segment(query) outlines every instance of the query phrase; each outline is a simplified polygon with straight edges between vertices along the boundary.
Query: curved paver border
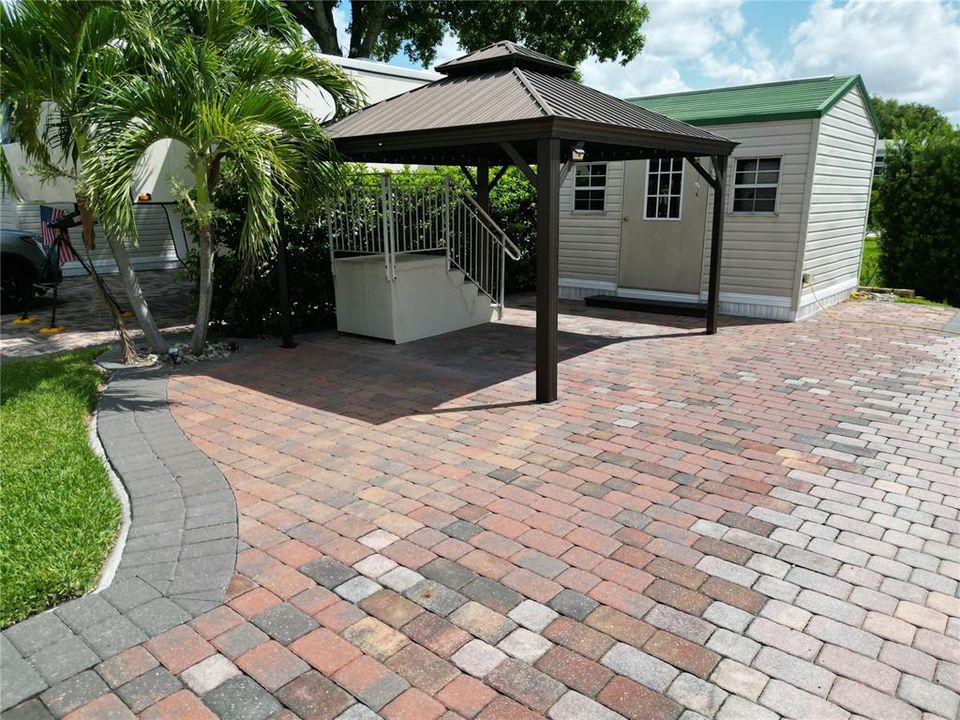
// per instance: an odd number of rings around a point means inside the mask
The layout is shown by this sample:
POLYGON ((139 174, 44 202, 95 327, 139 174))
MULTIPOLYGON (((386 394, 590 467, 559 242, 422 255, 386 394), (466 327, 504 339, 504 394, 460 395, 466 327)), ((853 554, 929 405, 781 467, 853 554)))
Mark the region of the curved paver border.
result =
POLYGON ((229 484, 214 463, 187 439, 169 413, 166 394, 168 371, 161 369, 116 371, 104 393, 97 414, 97 432, 110 463, 121 479, 130 500, 131 524, 112 584, 103 590, 73 600, 4 630, 0 639, 0 673, 3 677, 0 710, 5 710, 37 694, 58 693, 58 684, 71 684, 70 692, 82 692, 84 683, 102 683, 95 673, 83 673, 96 664, 187 621, 221 604, 235 569, 238 542, 236 502, 229 484))

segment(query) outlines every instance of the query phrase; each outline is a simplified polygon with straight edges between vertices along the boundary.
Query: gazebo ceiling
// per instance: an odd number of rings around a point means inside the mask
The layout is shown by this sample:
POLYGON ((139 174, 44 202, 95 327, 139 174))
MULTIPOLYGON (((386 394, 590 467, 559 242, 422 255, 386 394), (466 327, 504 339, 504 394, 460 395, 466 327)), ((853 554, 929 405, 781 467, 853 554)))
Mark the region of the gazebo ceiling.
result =
POLYGON ((669 155, 696 156, 729 154, 737 143, 634 105, 571 80, 573 67, 505 40, 436 67, 444 78, 360 110, 327 128, 341 154, 356 161, 403 162, 442 164, 511 163, 500 143, 510 143, 527 162, 536 162, 536 140, 547 138, 561 139, 565 155, 575 145, 583 142, 587 160, 631 159, 669 155))

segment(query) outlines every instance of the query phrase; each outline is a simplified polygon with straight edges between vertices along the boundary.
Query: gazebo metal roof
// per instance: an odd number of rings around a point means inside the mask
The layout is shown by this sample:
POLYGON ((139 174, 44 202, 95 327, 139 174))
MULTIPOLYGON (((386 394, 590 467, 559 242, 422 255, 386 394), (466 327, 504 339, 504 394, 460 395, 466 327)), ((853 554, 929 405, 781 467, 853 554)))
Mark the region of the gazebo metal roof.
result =
POLYGON ((479 157, 493 164, 511 161, 500 145, 509 141, 526 161, 535 162, 537 138, 558 138, 568 145, 584 143, 590 160, 634 159, 672 154, 686 156, 729 154, 735 143, 707 131, 634 105, 572 80, 573 67, 510 42, 500 42, 436 67, 446 77, 358 111, 327 128, 339 151, 351 160, 473 165, 479 157))
POLYGON ((508 165, 518 166, 537 189, 537 251, 536 392, 538 403, 557 399, 559 259, 559 189, 565 175, 576 162, 672 157, 685 159, 705 178, 714 191, 707 312, 707 333, 715 333, 718 325, 719 288, 725 168, 736 143, 708 131, 631 104, 572 80, 572 66, 504 40, 437 67, 445 77, 399 96, 372 105, 328 126, 328 131, 342 157, 352 161, 476 166, 476 179, 468 173, 482 207, 488 207, 489 192, 508 165), (697 159, 710 155, 713 174, 697 159), (503 166, 491 181, 490 166, 503 166))

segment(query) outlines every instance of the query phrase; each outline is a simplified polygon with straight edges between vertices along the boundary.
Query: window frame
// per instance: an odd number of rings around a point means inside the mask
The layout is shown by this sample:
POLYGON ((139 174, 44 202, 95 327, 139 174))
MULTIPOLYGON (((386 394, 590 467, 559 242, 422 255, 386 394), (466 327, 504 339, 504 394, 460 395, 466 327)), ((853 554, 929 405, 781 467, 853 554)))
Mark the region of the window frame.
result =
MULTIPOLYGON (((650 198, 649 191, 649 183, 652 159, 646 160, 646 167, 644 177, 643 212, 643 220, 659 222, 663 221, 678 222, 682 220, 683 216, 683 202, 686 161, 682 158, 658 158, 659 163, 665 160, 670 160, 672 165, 674 161, 680 162, 680 190, 679 195, 675 196, 671 194, 662 197, 659 193, 654 197, 679 198, 678 209, 678 215, 676 218, 670 217, 652 217, 648 215, 648 202, 650 198)), ((672 175, 676 171, 671 168, 668 172, 672 175)), ((658 170, 658 175, 662 172, 658 170)))
POLYGON ((777 216, 779 212, 779 206, 781 198, 781 185, 784 164, 782 155, 749 155, 731 157, 732 163, 731 184, 728 214, 744 217, 758 216, 763 217, 777 216), (737 185, 737 165, 739 161, 747 161, 755 159, 758 163, 758 174, 759 172, 759 162, 763 160, 775 160, 779 162, 777 183, 754 183, 741 185, 737 185), (774 187, 776 191, 773 210, 735 210, 736 194, 737 188, 765 188, 774 187))
POLYGON ((607 161, 585 162, 576 163, 572 169, 572 190, 570 210, 570 214, 587 214, 598 215, 605 214, 607 210, 606 196, 609 179, 609 164, 607 161), (577 172, 578 168, 585 167, 600 166, 604 166, 603 185, 599 186, 592 185, 577 187, 577 172), (599 209, 579 209, 576 207, 577 203, 577 190, 592 191, 602 190, 603 194, 602 201, 603 207, 599 209))

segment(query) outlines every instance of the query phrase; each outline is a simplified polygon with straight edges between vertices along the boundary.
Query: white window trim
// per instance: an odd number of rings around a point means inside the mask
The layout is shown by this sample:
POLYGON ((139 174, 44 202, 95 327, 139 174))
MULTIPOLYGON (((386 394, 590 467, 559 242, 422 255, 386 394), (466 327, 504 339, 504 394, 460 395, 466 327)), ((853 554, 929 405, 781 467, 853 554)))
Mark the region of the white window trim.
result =
MULTIPOLYGON (((609 182, 609 162, 583 162, 574 166, 569 174, 572 179, 572 193, 570 203, 570 214, 587 215, 604 215, 607 211, 607 206, 606 195, 609 182), (603 194, 603 209, 597 210, 582 210, 576 208, 577 191, 576 178, 576 171, 577 167, 590 166, 594 165, 604 165, 606 169, 604 177, 603 194)), ((600 189, 591 186, 581 189, 588 190, 595 190, 600 189)))
POLYGON ((649 196, 650 159, 645 161, 643 202, 643 218, 645 221, 666 222, 678 222, 682 220, 683 214, 683 202, 686 162, 680 158, 681 167, 680 171, 681 177, 681 183, 679 199, 678 217, 674 218, 668 217, 649 217, 647 208, 649 196))
POLYGON ((728 214, 741 217, 769 217, 778 215, 780 202, 782 194, 781 190, 784 164, 782 155, 752 155, 731 156, 732 165, 731 180, 728 214), (772 187, 777 188, 774 211, 744 211, 734 210, 735 192, 737 188, 736 179, 736 169, 738 160, 760 160, 762 159, 778 159, 780 163, 778 174, 778 182, 774 184, 758 184, 744 185, 739 187, 751 187, 755 188, 772 187))

